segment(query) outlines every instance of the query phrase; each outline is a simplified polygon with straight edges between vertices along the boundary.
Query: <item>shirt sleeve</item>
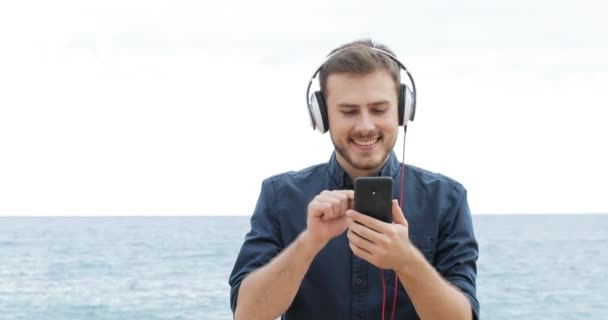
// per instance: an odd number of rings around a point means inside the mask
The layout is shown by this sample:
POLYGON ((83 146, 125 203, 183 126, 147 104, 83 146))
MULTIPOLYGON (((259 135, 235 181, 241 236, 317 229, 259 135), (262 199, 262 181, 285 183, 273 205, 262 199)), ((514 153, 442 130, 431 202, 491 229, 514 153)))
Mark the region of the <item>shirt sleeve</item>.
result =
POLYGON ((445 202, 445 212, 439 228, 439 233, 435 261, 435 265, 438 272, 447 280, 462 291, 466 296, 471 304, 473 315, 473 319, 479 319, 479 311, 480 307, 476 295, 476 277, 477 271, 476 262, 478 258, 478 245, 474 235, 472 220, 468 204, 466 189, 457 183, 453 189, 448 201, 445 202))
POLYGON ((230 303, 233 314, 235 312, 240 285, 243 279, 251 272, 267 263, 279 253, 283 248, 279 228, 279 223, 276 217, 277 205, 275 187, 273 181, 268 179, 263 182, 260 194, 253 214, 250 221, 251 227, 250 231, 246 234, 244 242, 241 248, 229 279, 229 284, 231 288, 230 295, 230 303))

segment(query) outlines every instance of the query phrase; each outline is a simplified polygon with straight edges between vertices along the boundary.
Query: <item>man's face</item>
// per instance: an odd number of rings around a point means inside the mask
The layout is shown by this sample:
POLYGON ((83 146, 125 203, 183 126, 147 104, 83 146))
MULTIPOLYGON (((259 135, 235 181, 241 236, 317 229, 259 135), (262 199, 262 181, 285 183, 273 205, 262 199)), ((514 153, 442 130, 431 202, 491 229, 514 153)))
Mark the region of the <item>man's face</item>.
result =
POLYGON ((397 94, 396 85, 388 72, 381 70, 365 75, 357 75, 342 73, 332 74, 328 77, 326 85, 328 96, 326 96, 331 138, 337 152, 337 160, 352 178, 374 174, 378 172, 387 159, 397 139, 398 125, 397 94))

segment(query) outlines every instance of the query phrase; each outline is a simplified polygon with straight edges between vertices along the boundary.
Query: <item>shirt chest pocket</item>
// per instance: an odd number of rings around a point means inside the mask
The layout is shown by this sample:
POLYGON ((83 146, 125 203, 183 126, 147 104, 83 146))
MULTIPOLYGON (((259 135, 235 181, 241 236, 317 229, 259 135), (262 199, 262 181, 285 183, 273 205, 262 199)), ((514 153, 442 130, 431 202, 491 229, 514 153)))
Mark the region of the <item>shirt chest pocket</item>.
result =
POLYGON ((434 259, 435 251, 435 238, 431 237, 425 236, 410 235, 410 241, 425 257, 428 262, 432 264, 434 259))

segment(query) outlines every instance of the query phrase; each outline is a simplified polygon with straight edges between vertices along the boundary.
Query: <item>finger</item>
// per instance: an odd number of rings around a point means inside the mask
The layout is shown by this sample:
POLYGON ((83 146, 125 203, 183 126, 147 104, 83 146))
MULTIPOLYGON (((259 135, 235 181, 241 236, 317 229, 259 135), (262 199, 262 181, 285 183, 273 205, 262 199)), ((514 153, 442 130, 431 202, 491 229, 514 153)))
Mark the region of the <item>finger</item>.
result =
POLYGON ((348 210, 346 214, 350 218, 359 223, 364 225, 369 228, 381 233, 386 230, 390 226, 384 222, 364 214, 362 214, 354 210, 348 210))
POLYGON ((345 214, 348 209, 350 209, 350 205, 351 199, 354 199, 354 191, 350 190, 337 190, 331 192, 331 196, 336 198, 339 199, 341 203, 340 208, 340 213, 341 215, 345 214))
POLYGON ((346 200, 345 203, 347 207, 346 211, 347 210, 353 208, 354 204, 354 191, 352 190, 339 190, 335 192, 337 192, 342 195, 346 196, 346 200))
POLYGON ((336 218, 345 215, 347 210, 353 207, 354 201, 354 190, 337 190, 331 191, 325 190, 315 197, 315 201, 316 200, 329 203, 333 206, 332 218, 336 218), (338 199, 339 203, 336 202, 338 199))
POLYGON ((370 254, 375 251, 375 244, 357 234, 354 231, 350 230, 347 233, 347 237, 350 243, 352 243, 358 247, 370 253, 370 254))
POLYGON ((345 215, 346 211, 349 209, 348 206, 348 199, 347 195, 341 192, 337 192, 333 194, 339 201, 340 202, 339 211, 340 216, 345 215))
POLYGON ((327 196, 336 193, 342 194, 346 196, 350 199, 354 199, 354 191, 352 190, 335 190, 331 191, 327 190, 323 190, 319 195, 322 195, 327 196))
POLYGON ((347 196, 349 200, 354 200, 354 190, 342 190, 341 192, 347 196))
POLYGON ((340 205, 341 207, 340 201, 333 196, 329 193, 325 194, 322 193, 321 195, 317 196, 317 201, 318 201, 322 203, 327 203, 331 208, 331 209, 328 213, 328 218, 330 219, 335 218, 340 216, 340 205))
POLYGON ((323 220, 327 219, 331 217, 332 210, 330 204, 325 202, 315 201, 317 202, 312 203, 312 205, 313 215, 322 219, 323 220))
POLYGON ((341 203, 340 199, 336 198, 335 195, 332 195, 328 201, 329 201, 332 206, 333 214, 332 218, 336 218, 342 215, 344 213, 343 212, 341 208, 341 203))
POLYGON ((374 256, 373 255, 372 253, 360 247, 353 242, 349 242, 348 245, 353 252, 360 258, 363 258, 363 256, 367 257, 367 259, 369 259, 374 256))
POLYGON ((339 200, 340 204, 339 208, 335 208, 340 210, 339 211, 339 216, 345 215, 346 211, 350 208, 349 205, 349 196, 351 196, 354 194, 352 190, 336 190, 328 194, 329 197, 332 197, 339 200))
POLYGON ((349 199, 349 209, 353 209, 354 207, 354 191, 350 190, 348 191, 350 191, 348 195, 349 199))
POLYGON ((392 204, 392 209, 393 219, 395 223, 400 224, 406 226, 408 225, 403 213, 396 199, 393 199, 392 204))
POLYGON ((349 247, 350 247, 354 255, 367 261, 371 263, 371 260, 373 260, 373 255, 370 253, 352 243, 349 243, 349 247))
POLYGON ((317 217, 323 219, 321 220, 325 220, 328 219, 331 215, 331 210, 332 212, 331 206, 329 203, 317 201, 316 200, 312 202, 311 202, 309 206, 309 210, 313 216, 313 217, 317 217))
POLYGON ((374 230, 370 229, 363 225, 358 223, 352 222, 350 223, 349 224, 349 230, 353 231, 355 233, 359 236, 371 242, 376 244, 383 243, 384 241, 384 235, 374 230))

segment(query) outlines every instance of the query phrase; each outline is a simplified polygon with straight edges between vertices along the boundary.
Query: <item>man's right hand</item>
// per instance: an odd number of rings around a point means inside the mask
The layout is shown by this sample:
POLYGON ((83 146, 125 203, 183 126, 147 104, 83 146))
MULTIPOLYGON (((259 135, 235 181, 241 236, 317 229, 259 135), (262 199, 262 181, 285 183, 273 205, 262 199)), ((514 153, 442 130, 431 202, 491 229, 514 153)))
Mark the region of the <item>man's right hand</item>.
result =
POLYGON ((335 237, 344 232, 347 228, 346 211, 353 208, 354 198, 354 191, 350 190, 342 190, 328 191, 326 190, 317 195, 308 206, 307 221, 307 232, 312 240, 318 245, 323 246, 330 240, 335 237))

